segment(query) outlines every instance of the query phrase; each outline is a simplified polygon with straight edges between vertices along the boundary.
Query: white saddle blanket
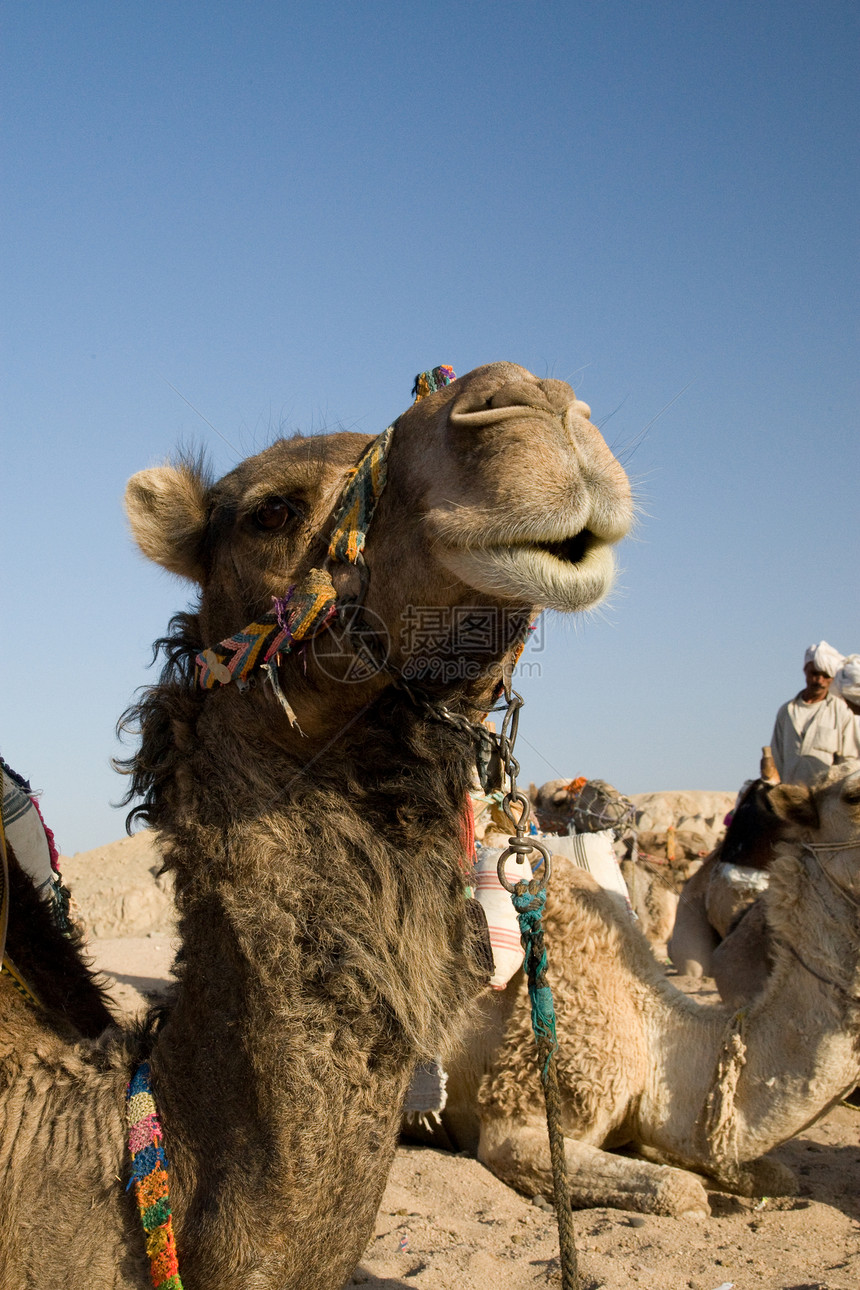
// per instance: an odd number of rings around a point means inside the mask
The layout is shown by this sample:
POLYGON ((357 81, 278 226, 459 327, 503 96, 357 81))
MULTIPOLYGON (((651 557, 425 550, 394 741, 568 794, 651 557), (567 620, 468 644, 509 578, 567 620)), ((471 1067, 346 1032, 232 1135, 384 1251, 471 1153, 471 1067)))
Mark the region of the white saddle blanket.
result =
POLYGON ((614 835, 611 829, 588 833, 582 833, 542 839, 552 853, 560 854, 569 858, 580 868, 591 874, 604 890, 621 898, 628 910, 632 912, 627 888, 613 847, 614 835))
POLYGON ((6 836, 20 865, 29 874, 40 891, 53 888, 54 876, 47 839, 39 814, 29 798, 16 782, 4 772, 0 772, 2 776, 2 815, 6 836))

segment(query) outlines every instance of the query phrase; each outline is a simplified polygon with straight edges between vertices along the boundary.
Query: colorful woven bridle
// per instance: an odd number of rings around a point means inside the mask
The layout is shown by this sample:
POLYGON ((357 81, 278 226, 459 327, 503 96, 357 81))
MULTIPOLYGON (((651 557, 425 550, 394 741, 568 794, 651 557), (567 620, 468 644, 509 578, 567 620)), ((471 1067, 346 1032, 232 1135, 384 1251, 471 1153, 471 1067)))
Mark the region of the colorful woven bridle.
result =
MULTIPOLYGON (((365 569, 363 554, 367 533, 387 480, 387 459, 393 435, 391 425, 371 443, 351 473, 340 498, 323 568, 311 570, 281 598, 273 597, 273 609, 232 636, 196 655, 197 682, 205 691, 234 682, 243 688, 256 668, 264 670, 293 725, 296 718, 280 688, 278 673, 279 658, 325 629, 337 613, 337 596, 330 573, 336 565, 350 565, 365 569)), ((457 379, 451 366, 441 366, 419 374, 412 389, 416 402, 457 379)))
MULTIPOLYGON (((278 683, 278 659, 326 628, 337 612, 337 598, 330 574, 333 566, 350 565, 365 569, 363 554, 367 533, 387 478, 387 457, 394 431, 391 425, 371 443, 351 473, 340 498, 323 568, 311 570, 302 580, 289 588, 284 598, 274 598, 272 611, 196 656, 197 684, 207 691, 233 682, 245 687, 255 669, 265 669, 277 696, 293 723, 296 719, 278 683)), ((168 1163, 162 1143, 163 1136, 152 1089, 149 1063, 139 1065, 127 1087, 126 1106, 132 1171, 128 1187, 134 1189, 144 1231, 154 1290, 182 1290, 170 1205, 168 1163)), ((441 366, 416 376, 413 392, 416 402, 456 379, 452 367, 441 366)))

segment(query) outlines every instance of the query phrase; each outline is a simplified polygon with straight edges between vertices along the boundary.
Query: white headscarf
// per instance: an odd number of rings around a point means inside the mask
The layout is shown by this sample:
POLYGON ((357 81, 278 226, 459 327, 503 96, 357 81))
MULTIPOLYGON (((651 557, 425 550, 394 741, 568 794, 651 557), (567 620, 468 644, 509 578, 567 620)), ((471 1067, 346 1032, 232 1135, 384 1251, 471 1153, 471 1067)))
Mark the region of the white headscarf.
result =
POLYGON ((807 648, 804 658, 804 665, 811 663, 816 670, 828 676, 833 677, 845 661, 843 656, 823 639, 820 643, 814 644, 807 648))
POLYGON ((860 653, 846 656, 840 668, 836 673, 829 691, 856 704, 860 704, 860 653))

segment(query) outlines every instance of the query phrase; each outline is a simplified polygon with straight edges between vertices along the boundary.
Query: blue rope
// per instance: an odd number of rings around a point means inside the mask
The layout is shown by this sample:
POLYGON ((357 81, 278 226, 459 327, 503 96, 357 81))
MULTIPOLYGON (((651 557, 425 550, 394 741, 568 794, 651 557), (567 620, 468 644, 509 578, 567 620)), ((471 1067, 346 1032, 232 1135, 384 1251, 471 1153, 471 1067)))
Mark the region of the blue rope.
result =
POLYGON ((547 957, 543 935, 542 918, 546 901, 546 889, 532 892, 525 881, 520 881, 510 896, 516 910, 525 952, 524 966, 527 973, 533 1031, 540 1051, 543 1045, 549 1046, 541 1074, 542 1082, 546 1083, 550 1061, 558 1049, 555 1014, 551 989, 546 981, 547 957))

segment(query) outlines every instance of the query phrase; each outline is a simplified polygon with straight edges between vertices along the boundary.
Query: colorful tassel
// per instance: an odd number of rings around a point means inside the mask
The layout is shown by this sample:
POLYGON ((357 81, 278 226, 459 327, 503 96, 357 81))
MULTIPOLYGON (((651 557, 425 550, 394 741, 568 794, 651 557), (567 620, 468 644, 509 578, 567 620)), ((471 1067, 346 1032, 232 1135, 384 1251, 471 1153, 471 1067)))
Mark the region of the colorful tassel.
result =
POLYGON ((128 1145, 132 1160, 131 1176, 128 1187, 133 1185, 145 1235, 145 1246, 150 1262, 150 1272, 154 1290, 182 1290, 169 1198, 168 1160, 161 1144, 163 1135, 151 1086, 149 1063, 144 1062, 138 1068, 128 1085, 126 1097, 126 1115, 129 1128, 128 1145))
POLYGON ((416 376, 412 392, 416 403, 428 395, 442 389, 456 379, 454 369, 447 365, 442 365, 421 373, 416 376))

